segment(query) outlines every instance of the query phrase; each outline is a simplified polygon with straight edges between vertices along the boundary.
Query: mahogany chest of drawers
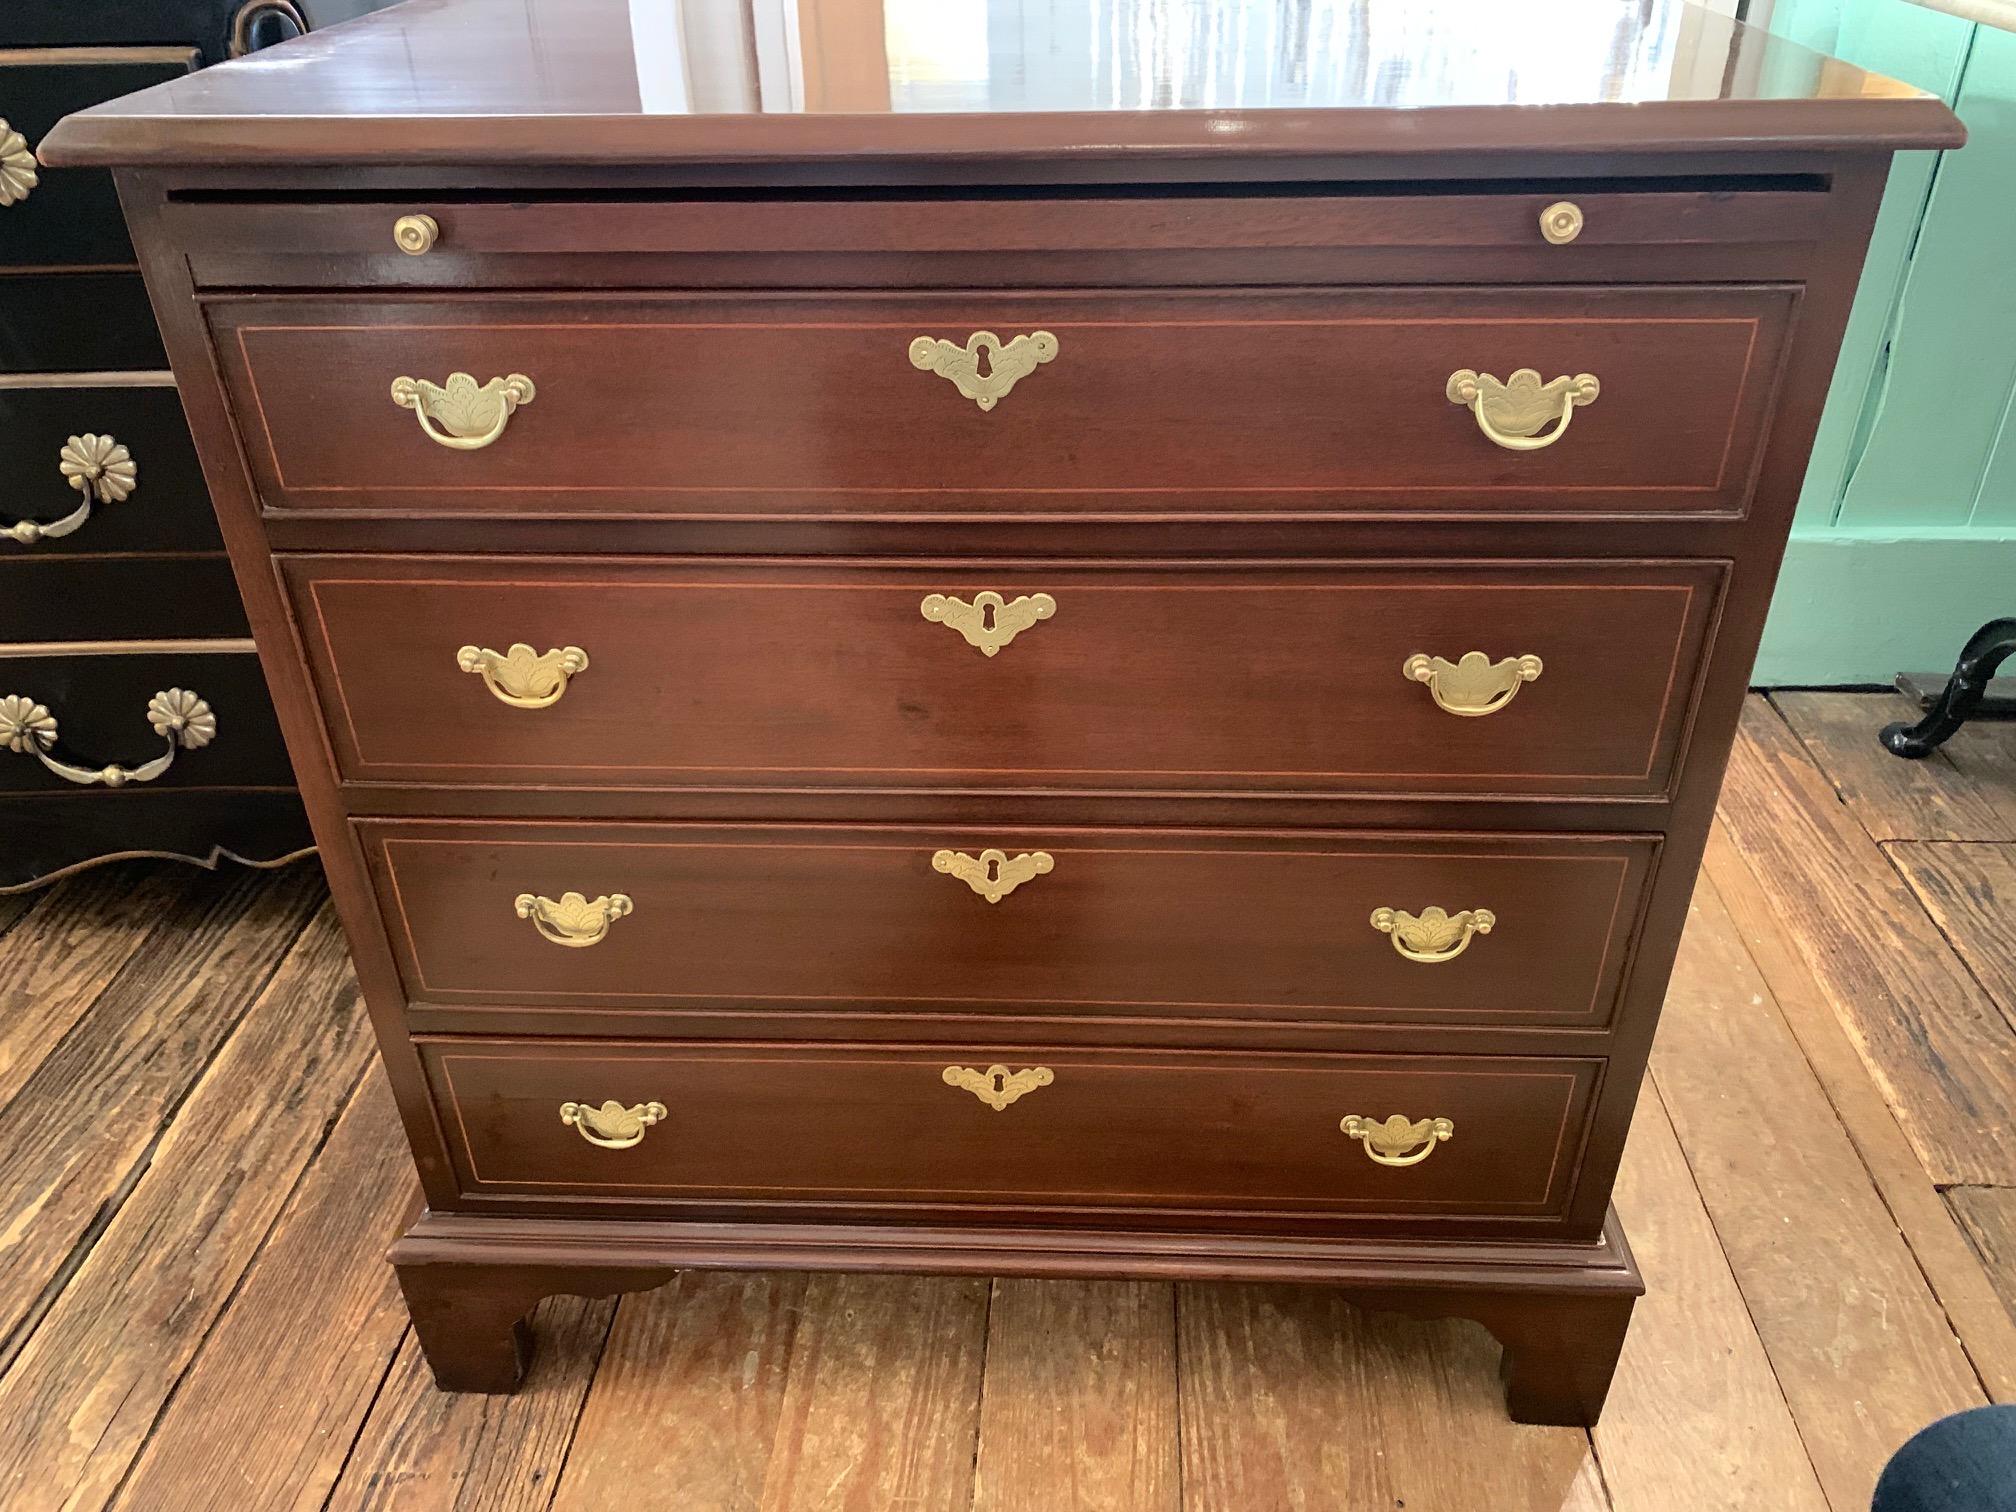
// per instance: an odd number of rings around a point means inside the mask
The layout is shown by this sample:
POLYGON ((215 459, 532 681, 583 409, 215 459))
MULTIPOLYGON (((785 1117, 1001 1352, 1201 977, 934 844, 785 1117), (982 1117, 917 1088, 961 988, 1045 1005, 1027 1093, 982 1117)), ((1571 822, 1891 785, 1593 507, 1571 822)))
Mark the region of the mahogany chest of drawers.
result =
MULTIPOLYGON (((613 0, 422 1, 71 119, 47 144, 52 160, 114 166, 414 1150, 426 1205, 391 1255, 443 1386, 508 1389, 540 1296, 646 1288, 689 1265, 1267 1278, 1349 1286, 1374 1305, 1479 1318, 1501 1338, 1515 1416, 1586 1422, 1599 1410, 1639 1282, 1608 1198, 1791 512, 1891 151, 1960 140, 1940 103, 1683 6, 1620 6, 1582 67, 1572 40, 1470 0, 1415 8, 1391 58, 1376 27, 1265 78, 1101 61, 1108 34, 1040 6, 984 70, 900 29, 773 48, 768 6, 727 43, 690 8, 678 59, 613 0), (1503 58, 1466 84, 1459 46, 1495 26, 1503 48, 1549 51, 1542 93, 1508 92, 1503 58), (1374 98, 1397 62, 1442 81, 1374 98)), ((1212 0, 1176 13, 1209 50, 1212 0)), ((1170 9, 1128 0, 1122 31, 1170 9)))

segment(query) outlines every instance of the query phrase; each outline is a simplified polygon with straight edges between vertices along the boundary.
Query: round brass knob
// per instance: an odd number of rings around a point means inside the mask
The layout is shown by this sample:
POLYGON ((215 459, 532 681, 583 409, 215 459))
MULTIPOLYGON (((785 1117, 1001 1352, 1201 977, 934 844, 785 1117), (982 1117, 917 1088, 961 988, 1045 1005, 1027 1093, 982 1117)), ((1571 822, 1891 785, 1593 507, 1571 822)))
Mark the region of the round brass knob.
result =
POLYGON ((393 228, 393 239, 398 249, 409 255, 420 255, 426 253, 435 245, 439 235, 439 226, 434 218, 425 214, 414 214, 398 217, 393 228))
POLYGON ((1563 245, 1574 241, 1582 231, 1584 224, 1584 213, 1574 202, 1561 201, 1550 205, 1540 212, 1539 225, 1544 238, 1550 244, 1563 245))

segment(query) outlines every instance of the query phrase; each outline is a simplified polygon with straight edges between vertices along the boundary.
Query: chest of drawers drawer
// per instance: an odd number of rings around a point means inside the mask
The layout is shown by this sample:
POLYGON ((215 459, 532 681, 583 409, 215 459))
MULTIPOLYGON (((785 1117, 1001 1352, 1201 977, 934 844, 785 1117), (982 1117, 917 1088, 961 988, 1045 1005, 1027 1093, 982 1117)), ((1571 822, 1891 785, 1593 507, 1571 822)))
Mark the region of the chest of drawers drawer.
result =
POLYGON ((200 59, 195 49, 170 47, 102 48, 51 48, 8 50, 0 56, 0 266, 97 265, 132 263, 134 255, 110 174, 100 169, 45 169, 35 162, 35 147, 60 118, 76 110, 190 72, 200 59))
POLYGON ((12 547, 31 546, 40 554, 163 552, 222 552, 222 545, 176 389, 166 373, 31 375, 0 380, 0 431, 8 442, 0 457, 0 554, 12 547))
POLYGON ((1646 837, 1086 829, 532 824, 361 821, 360 830, 411 998, 431 1004, 533 1005, 563 1026, 570 1011, 625 1012, 642 1024, 655 1009, 816 1016, 838 1012, 947 1013, 1321 1023, 1425 1022, 1601 1028, 1609 1021, 1658 847, 1646 837))
POLYGON ((888 1047, 654 1044, 645 1042, 422 1039, 419 1049, 465 1196, 522 1208, 683 1207, 697 1216, 817 1209, 925 1217, 962 1207, 1051 1221, 1264 1229, 1460 1216, 1537 1223, 1557 1220, 1570 1199, 1590 1104, 1604 1068, 1601 1060, 1200 1053, 1013 1047, 974 1042, 888 1047))
POLYGON ((1107 566, 1054 562, 826 565, 308 557, 283 561, 342 773, 351 780, 597 787, 790 783, 831 787, 1204 789, 1662 794, 1672 778, 1725 568, 1722 563, 1334 563, 1107 566))
POLYGON ((1785 287, 1734 287, 906 295, 523 297, 505 300, 294 299, 212 303, 209 318, 265 505, 280 510, 397 510, 427 514, 742 517, 1355 514, 1737 515, 1744 509, 1797 293, 1785 287))
POLYGON ((293 777, 256 657, 248 651, 222 652, 198 642, 188 647, 102 654, 61 648, 0 656, 0 793, 72 794, 143 783, 150 789, 290 787, 293 777), (114 765, 128 775, 108 784, 101 774, 114 765))

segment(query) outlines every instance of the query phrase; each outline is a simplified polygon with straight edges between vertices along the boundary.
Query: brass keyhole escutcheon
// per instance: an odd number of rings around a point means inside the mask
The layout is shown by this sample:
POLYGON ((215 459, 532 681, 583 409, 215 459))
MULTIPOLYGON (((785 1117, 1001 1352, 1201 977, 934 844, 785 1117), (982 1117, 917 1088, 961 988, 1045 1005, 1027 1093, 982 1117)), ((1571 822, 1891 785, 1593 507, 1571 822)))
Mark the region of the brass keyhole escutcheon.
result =
POLYGON ((989 590, 977 593, 971 603, 949 595, 933 593, 921 600, 920 611, 927 621, 945 624, 959 633, 968 644, 991 658, 1031 626, 1054 617, 1058 605, 1052 595, 1042 592, 1007 600, 999 593, 989 590))
POLYGON ((1005 1065, 996 1062, 982 1070, 958 1066, 945 1067, 940 1076, 945 1084, 971 1093, 998 1113, 1028 1093, 1052 1084, 1055 1079, 1054 1071, 1044 1065, 1013 1071, 1005 1065))
POLYGON ((1002 850, 988 848, 977 857, 949 850, 938 850, 932 857, 932 868, 966 883, 975 892, 992 905, 1036 877, 1049 874, 1055 867, 1054 857, 1043 851, 1019 854, 1011 858, 1002 850))

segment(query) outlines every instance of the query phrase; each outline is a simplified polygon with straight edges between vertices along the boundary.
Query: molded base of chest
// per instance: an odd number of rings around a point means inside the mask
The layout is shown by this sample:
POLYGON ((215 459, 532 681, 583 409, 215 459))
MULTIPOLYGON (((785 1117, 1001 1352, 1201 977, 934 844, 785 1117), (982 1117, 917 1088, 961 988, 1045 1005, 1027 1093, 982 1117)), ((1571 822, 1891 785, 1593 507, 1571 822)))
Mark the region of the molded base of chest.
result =
POLYGON ((533 1344, 525 1316, 546 1295, 604 1296, 653 1289, 682 1269, 769 1269, 1305 1283, 1341 1286, 1362 1306, 1424 1318, 1465 1317, 1485 1325, 1505 1347, 1501 1370, 1511 1416, 1520 1422, 1589 1425, 1600 1415, 1641 1280, 1613 1210, 1594 1242, 1492 1243, 1443 1241, 1172 1236, 1119 1231, 667 1223, 471 1217, 423 1212, 390 1251, 421 1343, 438 1385, 445 1390, 506 1392, 521 1380, 533 1344))

